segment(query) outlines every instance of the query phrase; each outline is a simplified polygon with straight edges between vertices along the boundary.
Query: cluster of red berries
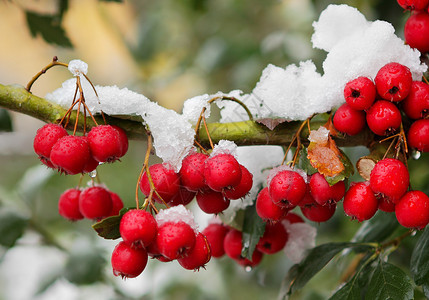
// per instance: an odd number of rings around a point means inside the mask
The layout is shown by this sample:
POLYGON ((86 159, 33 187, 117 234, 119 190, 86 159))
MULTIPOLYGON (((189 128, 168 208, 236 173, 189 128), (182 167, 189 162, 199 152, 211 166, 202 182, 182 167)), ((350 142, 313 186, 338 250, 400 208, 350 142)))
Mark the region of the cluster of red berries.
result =
POLYGON ((393 62, 385 65, 378 72, 375 78, 374 83, 370 78, 364 77, 359 77, 347 83, 344 89, 344 96, 346 101, 336 112, 333 119, 333 124, 338 131, 351 135, 356 135, 367 125, 374 134, 381 136, 387 136, 399 131, 402 123, 401 110, 413 122, 408 130, 408 146, 417 150, 425 152, 429 151, 429 120, 425 119, 429 111, 429 87, 426 83, 419 81, 413 81, 410 70, 406 66, 393 62))
POLYGON ((344 198, 343 208, 346 214, 360 221, 368 220, 375 214, 378 209, 387 212, 395 212, 398 221, 403 227, 422 229, 429 223, 429 197, 424 193, 420 191, 408 191, 409 187, 409 173, 407 168, 400 160, 391 158, 379 160, 371 172, 369 181, 352 183, 344 198))
POLYGON ((274 171, 272 178, 268 177, 268 186, 264 188, 260 191, 256 200, 256 210, 258 215, 264 220, 268 222, 278 222, 289 216, 291 210, 296 207, 300 207, 303 214, 307 219, 316 222, 324 222, 330 219, 335 212, 337 203, 343 198, 345 191, 345 184, 343 180, 331 186, 327 181, 324 176, 318 173, 309 176, 301 170, 295 170, 284 168, 280 168, 280 170, 274 171))
POLYGON ((407 20, 404 28, 404 32, 405 40, 409 46, 417 49, 423 53, 429 52, 429 41, 427 37, 429 36, 429 0, 397 0, 398 4, 403 8, 407 10, 411 11, 411 15, 407 20))
MULTIPOLYGON (((193 227, 179 216, 171 213, 169 218, 167 215, 175 209, 170 208, 159 213, 155 219, 148 211, 140 209, 134 209, 130 210, 123 215, 120 224, 119 229, 122 240, 115 248, 112 254, 111 261, 113 272, 116 276, 120 276, 128 278, 134 278, 141 274, 145 268, 149 256, 163 262, 168 262, 177 260, 182 267, 189 270, 197 270, 205 265, 211 258, 211 247, 206 237, 203 233, 195 231, 193 227), (161 213, 165 215, 160 217, 161 213)), ((183 206, 178 208, 182 210, 183 206)))
POLYGON ((106 217, 118 215, 123 206, 123 202, 119 196, 119 195, 109 190, 102 186, 92 186, 94 187, 89 187, 82 190, 77 188, 68 189, 60 196, 58 204, 59 214, 66 219, 73 221, 80 220, 84 218, 96 220, 100 220, 106 217))
POLYGON ((54 124, 47 124, 37 130, 33 145, 35 151, 42 163, 51 168, 56 169, 60 172, 71 175, 82 173, 89 173, 96 169, 99 163, 110 162, 117 160, 127 152, 128 148, 128 139, 125 133, 120 127, 108 125, 101 125, 93 127, 86 136, 69 135, 67 131, 60 125, 54 124))
POLYGON ((210 244, 212 257, 217 258, 223 257, 225 254, 240 265, 246 267, 253 267, 259 264, 265 254, 274 254, 280 251, 286 246, 289 236, 285 226, 285 221, 289 222, 290 224, 304 222, 301 217, 293 213, 290 213, 283 217, 283 222, 267 222, 266 224, 264 233, 257 244, 250 260, 242 256, 242 243, 243 235, 241 231, 230 227, 220 223, 210 223, 202 232, 207 238, 210 244))
MULTIPOLYGON (((239 164, 233 155, 224 153, 211 156, 203 153, 192 153, 184 158, 180 171, 176 174, 173 169, 163 164, 154 164, 148 169, 156 192, 152 198, 157 202, 173 206, 181 204, 185 205, 191 202, 195 196, 199 207, 206 213, 211 214, 216 214, 220 213, 229 207, 231 200, 239 199, 245 196, 250 190, 253 184, 252 174, 243 166, 239 164)), ((140 188, 143 193, 148 196, 151 190, 151 186, 149 178, 146 172, 142 176, 140 183, 140 188)))

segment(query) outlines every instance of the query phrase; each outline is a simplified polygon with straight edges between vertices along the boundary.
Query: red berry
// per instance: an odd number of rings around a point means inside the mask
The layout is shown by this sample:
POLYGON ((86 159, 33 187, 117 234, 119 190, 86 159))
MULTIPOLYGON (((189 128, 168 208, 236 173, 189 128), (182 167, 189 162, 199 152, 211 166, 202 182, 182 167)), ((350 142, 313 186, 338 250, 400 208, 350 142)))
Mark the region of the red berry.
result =
POLYGON ((302 176, 298 172, 288 170, 284 170, 277 173, 271 180, 269 184, 269 193, 272 200, 275 204, 288 208, 292 208, 296 206, 303 198, 306 192, 307 187, 305 182, 302 176))
POLYGON ((180 258, 187 256, 194 246, 196 237, 194 231, 191 226, 186 223, 182 221, 177 222, 166 222, 161 225, 159 225, 156 240, 156 245, 160 253, 167 258, 172 260, 180 258))
POLYGON ((241 170, 240 165, 237 161, 232 155, 228 154, 219 154, 208 158, 205 163, 204 174, 205 180, 208 186, 213 190, 219 192, 226 188, 232 187, 238 185, 241 179, 241 170))
POLYGON ((352 136, 357 134, 361 132, 365 125, 365 113, 362 111, 353 109, 349 104, 345 103, 341 105, 335 113, 333 120, 334 127, 339 131, 347 134, 352 136))
POLYGON ((69 220, 74 221, 79 220, 84 218, 79 209, 79 196, 81 192, 79 189, 69 189, 64 192, 60 196, 58 204, 59 214, 63 217, 69 220))
POLYGON ((105 188, 98 186, 85 188, 81 193, 79 197, 79 208, 83 216, 89 219, 101 219, 109 215, 112 209, 112 202, 110 194, 105 188))
POLYGON ((380 196, 379 198, 378 196, 379 204, 378 209, 383 211, 386 212, 394 212, 395 210, 395 203, 391 201, 390 200, 388 197, 380 196))
POLYGON ((308 183, 307 186, 306 192, 303 198, 298 204, 298 206, 303 207, 307 206, 311 206, 317 203, 314 199, 311 193, 310 188, 308 183))
POLYGON ((318 204, 323 205, 330 203, 334 203, 339 201, 343 198, 345 191, 345 185, 344 181, 340 181, 333 185, 332 186, 328 183, 323 175, 317 172, 311 176, 309 184, 311 194, 314 199, 318 204))
POLYGON ((150 244, 145 248, 147 252, 150 257, 162 262, 169 262, 173 260, 171 259, 169 259, 162 255, 159 250, 157 246, 156 242, 150 244))
POLYGON ((429 119, 422 119, 414 122, 409 129, 407 136, 407 139, 409 147, 417 149, 419 151, 425 152, 429 152, 429 119))
POLYGON ((285 220, 289 221, 290 224, 299 223, 304 223, 304 221, 302 217, 294 213, 290 212, 288 212, 287 215, 284 216, 283 220, 285 220))
POLYGON ((376 212, 378 208, 378 201, 370 187, 368 182, 358 182, 351 185, 345 195, 343 203, 344 212, 349 216, 361 222, 365 220, 368 220, 373 217, 376 212))
POLYGON ((376 195, 381 194, 381 196, 386 197, 392 202, 396 203, 402 196, 407 190, 409 185, 409 173, 407 168, 400 160, 391 158, 386 158, 378 161, 371 172, 370 177, 370 186, 372 190, 376 195))
POLYGON ((90 153, 89 146, 85 138, 80 136, 64 136, 57 141, 52 148, 50 156, 50 160, 55 167, 60 171, 70 175, 74 175, 83 172, 84 168, 88 162, 90 158, 90 153))
POLYGON ((119 228, 120 234, 123 240, 134 247, 145 247, 150 244, 155 240, 157 232, 157 223, 152 215, 148 212, 144 210, 138 209, 132 209, 127 212, 123 215, 121 219, 119 228))
POLYGON ((195 246, 193 248, 186 257, 180 258, 178 260, 179 264, 184 268, 188 270, 198 270, 202 267, 204 268, 206 264, 210 261, 211 257, 211 250, 210 245, 205 235, 199 232, 196 236, 195 246))
POLYGON ((112 254, 111 261, 114 276, 120 276, 123 278, 134 278, 141 274, 145 268, 147 263, 148 257, 146 250, 142 248, 133 248, 129 245, 122 241, 115 247, 112 254))
POLYGON ((429 14, 426 12, 418 12, 411 15, 408 19, 405 24, 404 31, 405 41, 410 47, 418 49, 420 52, 424 53, 429 52, 429 39, 427 38, 429 35, 429 14))
POLYGON ((369 108, 375 100, 376 94, 376 89, 375 85, 372 80, 367 77, 359 77, 347 83, 344 89, 344 97, 349 106, 353 109, 358 110, 365 110, 369 108))
POLYGON ((244 166, 240 165, 241 171, 241 179, 239 184, 223 190, 223 193, 227 199, 234 200, 239 199, 243 197, 245 197, 252 187, 253 183, 253 176, 244 166))
MULTIPOLYGON (((171 201, 175 195, 179 192, 180 180, 178 174, 174 172, 174 170, 165 166, 162 164, 155 164, 149 167, 150 173, 155 189, 165 202, 171 201)), ((142 177, 140 183, 140 189, 147 197, 150 193, 150 184, 146 171, 142 177)), ((153 199, 158 202, 162 204, 162 201, 154 192, 153 199)))
POLYGON ((246 268, 248 268, 248 267, 252 268, 258 265, 261 261, 263 257, 263 253, 255 249, 252 255, 252 259, 250 260, 246 258, 241 257, 235 260, 238 264, 246 268))
POLYGON ((278 221, 282 219, 282 217, 288 213, 288 209, 277 205, 273 203, 269 194, 268 187, 264 187, 259 193, 256 200, 256 211, 259 217, 260 217, 265 221, 278 221))
POLYGON ((68 135, 67 131, 60 125, 54 124, 47 124, 37 130, 33 143, 33 147, 35 152, 39 157, 39 158, 44 164, 48 164, 50 161, 50 155, 53 145, 61 138, 68 135))
POLYGON ((422 10, 426 9, 429 3, 429 0, 397 0, 398 4, 403 8, 407 10, 413 11, 416 10, 422 10))
POLYGON ((402 103, 402 108, 405 113, 409 118, 413 119, 417 119, 424 118, 428 114, 429 110, 429 85, 420 81, 413 81, 412 85, 411 90, 408 96, 402 103))
POLYGON ((288 234, 285 228, 282 223, 278 222, 279 223, 266 223, 265 231, 263 235, 260 239, 255 248, 265 254, 273 254, 278 252, 284 248, 288 239, 288 234))
POLYGON ((90 155, 88 160, 84 167, 82 172, 85 173, 91 173, 93 171, 98 167, 99 163, 99 162, 94 159, 92 155, 90 155))
POLYGON ((382 136, 389 135, 397 131, 400 126, 402 120, 400 112, 398 108, 392 103, 388 101, 382 100, 377 100, 368 110, 366 116, 367 123, 372 132, 378 135, 382 136))
POLYGON ((376 89, 378 93, 383 99, 396 102, 401 101, 407 97, 410 91, 412 82, 412 75, 408 67, 398 63, 393 62, 387 64, 380 69, 377 74, 375 78, 376 89))
POLYGON ((123 201, 122 200, 119 196, 119 195, 111 191, 109 191, 110 197, 111 195, 112 204, 112 208, 110 213, 109 216, 114 216, 119 215, 120 210, 124 207, 123 201))
POLYGON ((226 235, 229 230, 227 227, 221 224, 212 223, 207 226, 202 232, 206 237, 210 245, 211 249, 211 253, 212 257, 218 258, 223 256, 225 254, 224 245, 224 240, 226 235))
POLYGON ((202 153, 192 153, 187 156, 183 159, 181 168, 179 172, 181 183, 186 188, 191 191, 197 191, 206 187, 207 186, 205 182, 204 175, 205 160, 210 156, 202 153))
POLYGON ((320 205, 315 202, 313 205, 309 205, 301 207, 300 208, 303 214, 308 220, 319 223, 328 221, 334 214, 336 209, 336 204, 334 204, 320 205))
POLYGON ((202 211, 208 214, 216 214, 220 213, 229 207, 231 201, 224 197, 224 196, 221 192, 217 192, 212 190, 206 189, 207 190, 202 190, 197 193, 196 198, 198 205, 202 211))
POLYGON ((429 197, 424 193, 420 191, 409 191, 398 202, 395 207, 395 211, 398 222, 403 226, 408 228, 412 228, 423 229, 429 222, 429 197))
POLYGON ((121 156, 122 152, 122 143, 119 136, 119 131, 110 125, 98 125, 100 126, 93 127, 87 136, 92 156, 99 162, 112 162, 116 160, 121 156))
POLYGON ((193 192, 188 190, 182 186, 180 186, 179 191, 167 204, 170 206, 184 205, 185 206, 191 202, 195 197, 196 196, 196 192, 193 192))
POLYGON ((251 267, 255 266, 260 263, 263 256, 261 252, 255 249, 252 256, 252 260, 245 258, 241 255, 242 247, 242 232, 235 229, 231 229, 226 235, 224 241, 224 247, 226 255, 231 258, 241 265, 247 267, 247 266, 251 267))
POLYGON ((118 132, 119 136, 119 140, 121 147, 121 152, 119 156, 120 157, 122 157, 127 153, 129 144, 128 142, 128 138, 125 131, 121 128, 119 126, 113 125, 111 126, 118 132))

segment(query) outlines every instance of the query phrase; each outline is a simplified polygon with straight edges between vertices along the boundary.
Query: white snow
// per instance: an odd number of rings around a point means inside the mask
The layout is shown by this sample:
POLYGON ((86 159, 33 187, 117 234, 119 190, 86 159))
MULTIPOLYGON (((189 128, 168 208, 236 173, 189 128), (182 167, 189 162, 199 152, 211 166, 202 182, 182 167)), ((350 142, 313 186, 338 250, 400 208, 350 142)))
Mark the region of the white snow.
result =
POLYGON ((183 222, 189 225, 193 229, 196 234, 198 233, 198 227, 194 220, 194 217, 191 211, 187 209, 182 204, 177 206, 171 207, 167 209, 163 209, 159 211, 155 218, 159 227, 166 223, 172 222, 173 223, 183 222))
POLYGON ((68 65, 68 69, 74 76, 78 76, 82 74, 84 74, 86 75, 88 71, 88 64, 78 59, 74 59, 76 60, 71 60, 68 65))
POLYGON ((215 156, 219 154, 229 154, 237 158, 237 146, 234 142, 227 140, 220 140, 214 147, 214 148, 210 156, 211 157, 215 156))
MULTIPOLYGON (((313 23, 314 33, 312 37, 313 47, 324 50, 328 53, 323 65, 323 75, 317 72, 314 63, 310 61, 301 62, 297 65, 290 65, 285 68, 278 67, 270 64, 263 70, 261 78, 250 95, 242 95, 241 100, 248 106, 254 116, 260 118, 268 118, 279 117, 291 120, 303 120, 317 113, 323 113, 341 105, 344 101, 343 94, 343 88, 347 82, 360 76, 373 78, 381 67, 390 62, 397 62, 407 66, 413 75, 413 80, 419 80, 427 67, 420 63, 420 52, 411 48, 395 35, 393 26, 387 22, 381 21, 370 22, 355 8, 345 5, 329 5, 321 14, 319 20, 313 23)), ((237 109, 237 104, 231 103, 225 103, 221 112, 222 118, 221 122, 240 121, 245 119, 245 115, 237 109)))
POLYGON ((308 139, 310 142, 319 143, 326 143, 328 139, 329 135, 329 131, 326 127, 322 126, 320 126, 318 130, 311 130, 309 135, 308 139))
POLYGON ((182 113, 185 119, 193 125, 196 125, 203 108, 206 108, 204 115, 205 118, 209 118, 211 110, 210 109, 210 104, 207 102, 213 97, 207 94, 203 95, 197 96, 189 99, 184 102, 182 113))
POLYGON ((309 224, 300 222, 291 224, 289 221, 285 220, 282 222, 289 236, 286 244, 284 250, 288 258, 295 263, 299 263, 306 255, 307 250, 315 247, 315 239, 317 234, 317 230, 309 224))

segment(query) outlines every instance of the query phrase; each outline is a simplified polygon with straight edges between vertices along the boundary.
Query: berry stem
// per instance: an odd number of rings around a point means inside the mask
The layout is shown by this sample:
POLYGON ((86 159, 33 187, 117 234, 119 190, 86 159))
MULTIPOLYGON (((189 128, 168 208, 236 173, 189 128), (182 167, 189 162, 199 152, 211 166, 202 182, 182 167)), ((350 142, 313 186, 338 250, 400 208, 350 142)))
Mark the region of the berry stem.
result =
POLYGON ((26 89, 29 93, 30 91, 30 90, 35 81, 42 75, 46 73, 49 69, 55 66, 61 66, 68 67, 68 64, 64 63, 58 61, 58 57, 56 56, 54 56, 52 62, 50 63, 46 66, 34 76, 33 77, 28 83, 26 87, 26 89))
MULTIPOLYGON (((147 131, 147 148, 143 164, 137 181, 135 193, 136 208, 139 209, 139 199, 138 194, 139 186, 141 179, 143 175, 144 170, 145 170, 149 160, 150 154, 152 150, 152 136, 150 132, 151 131, 147 131)), ((143 206, 145 206, 146 202, 145 203, 143 206)))
POLYGON ((310 117, 303 121, 298 129, 293 136, 293 137, 286 150, 285 153, 284 157, 281 163, 282 165, 286 162, 287 155, 296 140, 297 143, 296 148, 293 159, 292 163, 292 167, 295 166, 296 162, 299 157, 299 152, 302 144, 301 141, 300 136, 302 131, 306 124, 308 127, 310 133, 310 124, 309 124, 312 117, 310 117))
POLYGON ((206 119, 203 115, 202 121, 203 119, 204 126, 208 136, 211 148, 214 149, 214 147, 213 142, 211 138, 207 127, 206 119))

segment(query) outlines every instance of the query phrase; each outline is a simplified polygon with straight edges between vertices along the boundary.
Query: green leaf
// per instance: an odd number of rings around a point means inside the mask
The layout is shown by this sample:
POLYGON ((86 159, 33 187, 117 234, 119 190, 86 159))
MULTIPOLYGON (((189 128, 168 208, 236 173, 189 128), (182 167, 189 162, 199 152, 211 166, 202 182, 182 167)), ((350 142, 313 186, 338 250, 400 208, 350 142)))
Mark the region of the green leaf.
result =
MULTIPOLYGON (((291 294, 297 290, 301 289, 306 283, 322 269, 326 266, 333 257, 346 248, 354 248, 358 247, 363 249, 368 249, 372 247, 358 243, 352 243, 345 242, 341 243, 329 243, 318 246, 312 249, 304 259, 302 262, 292 267, 289 271, 285 279, 282 283, 283 287, 289 286, 287 294, 291 294)), ((285 297, 286 293, 280 296, 285 297)))
POLYGON ((399 300, 413 299, 414 295, 414 291, 411 279, 407 274, 395 265, 385 262, 380 259, 372 275, 365 298, 366 299, 378 299, 382 300, 386 299, 399 300))
POLYGON ((429 283, 425 284, 422 285, 423 292, 425 296, 425 297, 429 299, 429 283))
POLYGON ((359 277, 359 274, 355 275, 353 278, 344 285, 333 295, 328 299, 331 300, 351 300, 360 299, 361 297, 361 289, 358 283, 357 277, 359 277))
POLYGON ((0 211, 0 245, 9 248, 13 247, 18 239, 22 236, 28 224, 28 219, 25 217, 15 212, 9 210, 1 206, 0 211))
POLYGON ((119 225, 123 215, 129 210, 133 208, 122 208, 119 214, 120 215, 108 217, 92 225, 92 228, 96 231, 99 236, 104 238, 105 239, 117 239, 121 237, 119 230, 119 225))
POLYGON ((83 251, 73 251, 69 257, 65 267, 64 273, 64 277, 71 282, 75 284, 91 284, 102 280, 103 276, 103 271, 106 261, 97 249, 86 249, 83 251))
POLYGON ((59 45, 65 47, 73 47, 65 32, 61 25, 61 19, 59 16, 51 15, 41 15, 33 12, 27 11, 26 14, 27 23, 30 29, 32 36, 35 37, 40 34, 46 42, 59 45))
POLYGON ((2 108, 0 108, 0 132, 11 132, 12 130, 12 121, 9 113, 6 109, 2 108))
POLYGON ((318 172, 318 170, 312 166, 308 158, 308 153, 307 148, 305 148, 303 147, 300 152, 300 156, 298 164, 298 168, 304 170, 309 175, 311 175, 318 172))
POLYGON ((429 228, 426 227, 416 244, 413 251, 411 256, 410 267, 410 273, 414 280, 417 285, 421 285, 428 282, 424 279, 429 278, 429 228))
POLYGON ((325 177, 327 181, 331 186, 335 184, 340 181, 342 181, 349 177, 353 175, 354 171, 354 167, 347 155, 340 149, 338 149, 341 153, 342 155, 340 160, 343 164, 344 166, 344 170, 340 173, 335 176, 331 177, 325 177))
POLYGON ((260 218, 256 212, 256 202, 253 205, 246 208, 244 217, 242 233, 243 233, 242 242, 242 256, 251 260, 255 247, 259 240, 264 234, 265 228, 266 223, 260 218))
POLYGON ((356 233, 352 240, 352 241, 357 242, 382 242, 392 234, 399 226, 395 214, 378 211, 374 217, 369 220, 364 222, 356 233))

